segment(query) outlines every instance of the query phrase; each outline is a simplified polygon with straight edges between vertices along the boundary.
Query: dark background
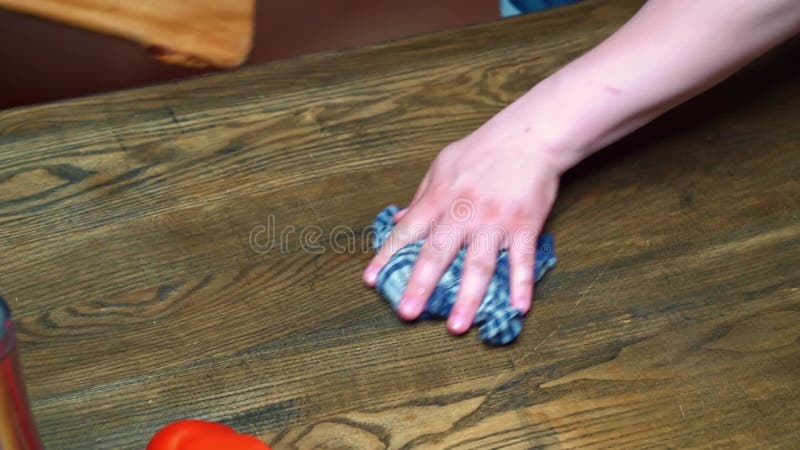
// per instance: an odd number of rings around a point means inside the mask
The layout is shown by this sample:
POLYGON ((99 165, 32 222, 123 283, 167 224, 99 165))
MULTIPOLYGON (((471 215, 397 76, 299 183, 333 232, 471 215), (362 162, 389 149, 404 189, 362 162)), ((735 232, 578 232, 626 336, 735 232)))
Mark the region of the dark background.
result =
MULTIPOLYGON (((0 72, 0 108, 31 104, 138 86, 205 73, 210 71, 165 65, 152 59, 145 49, 133 43, 113 37, 0 9, 0 60, 3 66, 0 72)), ((254 48, 245 65, 255 65, 309 53, 353 47, 495 19, 499 17, 497 0, 257 0, 254 48)))

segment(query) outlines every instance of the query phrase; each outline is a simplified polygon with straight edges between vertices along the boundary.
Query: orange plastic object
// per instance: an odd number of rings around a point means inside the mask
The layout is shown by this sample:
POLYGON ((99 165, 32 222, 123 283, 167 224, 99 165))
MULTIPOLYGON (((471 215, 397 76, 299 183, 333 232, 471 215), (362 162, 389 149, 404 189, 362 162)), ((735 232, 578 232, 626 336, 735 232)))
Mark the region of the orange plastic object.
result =
POLYGON ((214 422, 188 419, 171 423, 158 431, 148 443, 147 450, 272 450, 269 446, 252 436, 237 433, 233 428, 214 422))

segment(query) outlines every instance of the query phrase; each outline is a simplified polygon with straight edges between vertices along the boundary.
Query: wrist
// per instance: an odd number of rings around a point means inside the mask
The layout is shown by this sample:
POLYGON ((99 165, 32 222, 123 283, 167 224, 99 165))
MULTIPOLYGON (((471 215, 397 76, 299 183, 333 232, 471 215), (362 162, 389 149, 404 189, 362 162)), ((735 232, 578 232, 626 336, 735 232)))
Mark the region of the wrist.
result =
POLYGON ((587 132, 586 128, 580 126, 574 121, 569 118, 574 115, 568 110, 573 102, 573 95, 557 72, 541 81, 519 99, 528 104, 530 119, 537 124, 537 129, 539 145, 544 156, 562 173, 568 170, 577 164, 590 154, 587 150, 587 144, 591 142, 592 138, 587 132))
POLYGON ((567 67, 543 80, 488 121, 473 133, 485 148, 496 148, 508 151, 536 164, 546 164, 560 174, 568 170, 593 153, 626 133, 629 124, 636 120, 636 115, 628 117, 626 103, 617 98, 618 93, 597 82, 588 82, 586 78, 568 73, 567 67))
POLYGON ((543 80, 495 116, 486 126, 497 129, 503 128, 505 134, 517 134, 524 143, 519 149, 535 159, 551 166, 560 174, 568 170, 595 151, 593 143, 599 140, 601 136, 597 126, 588 126, 585 119, 576 117, 582 105, 561 77, 554 75, 543 80))

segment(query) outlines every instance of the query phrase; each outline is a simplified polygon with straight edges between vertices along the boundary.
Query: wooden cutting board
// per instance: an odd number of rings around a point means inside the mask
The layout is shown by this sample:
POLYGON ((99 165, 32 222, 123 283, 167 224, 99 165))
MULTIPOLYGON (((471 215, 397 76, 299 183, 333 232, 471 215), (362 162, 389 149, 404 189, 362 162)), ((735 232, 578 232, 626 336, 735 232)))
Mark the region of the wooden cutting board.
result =
POLYGON ((0 0, 0 6, 22 13, 30 14, 113 35, 139 43, 151 51, 156 58, 167 63, 196 67, 233 67, 243 63, 251 49, 255 8, 254 0, 139 0, 135 1, 113 0, 0 0))

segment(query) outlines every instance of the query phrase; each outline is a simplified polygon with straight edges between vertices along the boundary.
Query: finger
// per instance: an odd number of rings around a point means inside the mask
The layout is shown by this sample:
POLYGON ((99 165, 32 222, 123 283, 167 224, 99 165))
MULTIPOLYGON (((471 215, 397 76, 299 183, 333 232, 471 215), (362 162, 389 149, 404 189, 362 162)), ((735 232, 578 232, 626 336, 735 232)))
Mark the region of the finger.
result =
POLYGON ((413 205, 421 198, 422 198, 428 187, 430 183, 431 173, 431 168, 426 173, 419 185, 410 203, 409 202, 409 207, 413 205))
POLYGON ((466 252, 461 281, 459 286, 456 300, 447 323, 448 330, 454 334, 461 334, 468 331, 482 302, 495 271, 501 240, 500 236, 471 241, 466 252))
POLYGON ((398 313, 404 320, 414 320, 422 313, 430 296, 436 287, 443 274, 454 258, 463 243, 463 233, 458 231, 455 225, 449 223, 433 227, 429 236, 422 248, 415 264, 408 284, 398 307, 398 313))
POLYGON ((418 202, 426 192, 430 182, 430 169, 424 177, 417 189, 412 199, 407 207, 398 211, 392 218, 395 223, 399 222, 405 216, 409 209, 417 205, 418 202))
POLYGON ((392 219, 395 224, 399 222, 406 214, 408 210, 408 208, 404 208, 396 212, 392 217, 392 219))
POLYGON ((408 207, 404 208, 393 215, 392 219, 395 225, 394 229, 379 252, 374 256, 362 275, 364 281, 369 287, 374 287, 377 280, 377 276, 380 271, 386 264, 395 252, 406 245, 416 240, 425 238, 428 233, 428 229, 423 222, 427 220, 430 213, 424 210, 427 208, 419 208, 419 201, 427 190, 430 183, 431 174, 431 168, 426 173, 408 207), (411 226, 403 222, 403 218, 406 217, 411 210, 419 210, 420 216, 425 216, 424 220, 419 220, 411 226))
POLYGON ((510 295, 510 302, 512 307, 526 314, 530 308, 532 303, 535 279, 534 270, 538 229, 532 226, 523 226, 515 231, 508 250, 509 263, 510 295))
POLYGON ((373 288, 377 281, 378 272, 386 265, 393 254, 400 249, 412 242, 420 239, 424 239, 428 234, 431 222, 428 218, 429 213, 426 209, 417 207, 406 212, 403 219, 397 222, 381 248, 375 255, 367 266, 362 276, 364 283, 373 288))
POLYGON ((392 218, 395 223, 401 221, 403 217, 407 214, 408 210, 418 205, 419 200, 420 200, 427 190, 429 184, 430 176, 430 170, 424 177, 411 201, 407 207, 398 211, 392 218))

